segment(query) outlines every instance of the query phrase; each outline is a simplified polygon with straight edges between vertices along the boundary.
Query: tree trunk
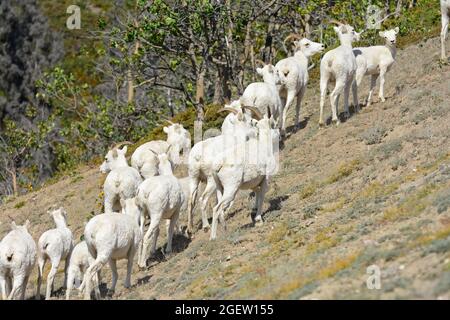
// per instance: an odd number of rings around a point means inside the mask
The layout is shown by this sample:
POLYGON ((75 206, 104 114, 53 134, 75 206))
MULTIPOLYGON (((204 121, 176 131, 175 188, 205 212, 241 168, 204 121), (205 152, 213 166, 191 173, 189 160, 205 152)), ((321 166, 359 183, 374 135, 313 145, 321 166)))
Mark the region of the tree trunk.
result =
POLYGON ((403 1, 401 0, 397 0, 397 4, 395 13, 395 17, 399 17, 401 13, 403 4, 403 1))
POLYGON ((200 121, 204 121, 204 112, 203 107, 204 103, 205 83, 205 75, 206 71, 202 70, 197 74, 196 85, 196 101, 195 99, 197 106, 196 105, 197 113, 197 120, 200 121))
MULTIPOLYGON (((130 67, 127 72, 128 93, 127 100, 128 104, 130 104, 134 102, 135 90, 134 85, 134 81, 132 71, 130 67)), ((134 55, 138 54, 140 46, 140 41, 136 40, 135 46, 133 51, 133 55, 134 55)), ((134 23, 135 27, 138 27, 138 24, 136 20, 134 23)))
POLYGON ((6 171, 11 175, 12 181, 13 194, 15 197, 18 196, 18 190, 17 181, 16 168, 14 164, 13 167, 11 169, 7 169, 6 167, 6 171))

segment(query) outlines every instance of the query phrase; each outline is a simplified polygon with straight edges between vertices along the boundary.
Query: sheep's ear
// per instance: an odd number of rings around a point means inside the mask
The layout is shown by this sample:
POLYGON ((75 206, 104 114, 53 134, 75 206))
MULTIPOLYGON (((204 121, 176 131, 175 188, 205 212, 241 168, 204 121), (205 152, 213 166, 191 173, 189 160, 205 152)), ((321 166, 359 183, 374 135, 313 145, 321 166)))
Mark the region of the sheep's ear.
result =
POLYGON ((120 204, 122 208, 122 210, 124 210, 126 205, 126 204, 125 200, 121 198, 120 200, 120 204))
POLYGON ((112 154, 113 158, 117 158, 118 156, 118 152, 116 148, 114 148, 112 152, 112 154))
POLYGON ((339 27, 335 26, 333 28, 336 33, 339 33, 340 31, 339 27))
POLYGON ((27 219, 24 225, 24 226, 26 229, 27 231, 29 229, 30 225, 30 221, 27 219))
POLYGON ((259 75, 262 75, 263 73, 263 69, 261 68, 257 68, 256 70, 259 75))
POLYGON ((399 32, 399 27, 396 27, 394 30, 397 35, 399 32))
POLYGON ((344 25, 344 26, 341 27, 340 30, 342 34, 345 34, 349 32, 348 28, 344 25))
POLYGON ((166 127, 164 127, 163 130, 167 135, 169 131, 170 130, 166 127))
POLYGON ((124 155, 126 155, 127 151, 127 146, 125 146, 121 149, 121 153, 124 155))
POLYGON ((384 37, 385 35, 386 34, 382 31, 380 31, 379 34, 380 37, 384 37))
POLYGON ((12 230, 16 230, 17 228, 17 226, 14 220, 13 222, 12 220, 11 224, 11 228, 12 230))

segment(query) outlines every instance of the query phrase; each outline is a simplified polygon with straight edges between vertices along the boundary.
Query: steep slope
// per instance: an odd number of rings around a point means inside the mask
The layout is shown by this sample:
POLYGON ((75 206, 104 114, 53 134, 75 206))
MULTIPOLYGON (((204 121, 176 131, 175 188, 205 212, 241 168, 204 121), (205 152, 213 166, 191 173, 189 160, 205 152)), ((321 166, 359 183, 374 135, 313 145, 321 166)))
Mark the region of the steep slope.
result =
MULTIPOLYGON (((387 77, 386 102, 373 104, 337 127, 329 125, 323 129, 318 129, 318 85, 310 84, 302 111, 303 128, 288 138, 281 154, 281 170, 273 180, 264 206, 266 223, 259 228, 251 224, 248 193, 242 191, 227 219, 227 232, 219 227, 219 240, 208 242, 209 233, 198 231, 192 241, 180 236, 175 238, 175 253, 168 257, 159 254, 148 271, 135 271, 132 289, 128 290, 119 285, 113 299, 234 298, 344 299, 349 298, 377 299, 382 298, 450 298, 450 84, 450 66, 438 63, 439 39, 435 38, 399 51, 397 63, 387 77), (381 289, 369 290, 366 285, 367 269, 372 264, 381 269, 381 289)), ((87 168, 52 185, 19 198, 1 207, 0 216, 0 232, 2 236, 8 231, 8 215, 21 223, 28 217, 32 223, 32 232, 35 239, 52 224, 46 210, 52 204, 64 205, 69 213, 69 221, 76 236, 80 237, 85 220, 100 210, 98 199, 102 178, 97 168, 87 168)), ((165 245, 165 233, 162 227, 158 247, 165 245)), ((28 287, 28 295, 32 295, 36 286, 33 280, 28 287)), ((62 284, 62 267, 55 288, 62 284)), ((125 268, 121 262, 119 276, 123 279, 125 268)), ((110 272, 105 267, 104 280, 110 280, 110 272)), ((366 97, 367 85, 359 94, 366 97)), ((200 218, 198 213, 195 217, 198 227, 200 218)), ((327 101, 327 113, 331 110, 327 101)))

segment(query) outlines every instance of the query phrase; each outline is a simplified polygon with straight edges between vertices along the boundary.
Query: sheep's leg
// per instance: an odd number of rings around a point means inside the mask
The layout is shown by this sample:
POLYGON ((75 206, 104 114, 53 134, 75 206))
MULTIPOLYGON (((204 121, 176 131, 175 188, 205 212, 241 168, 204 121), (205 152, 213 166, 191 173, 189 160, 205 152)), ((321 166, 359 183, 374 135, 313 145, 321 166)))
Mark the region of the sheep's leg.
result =
POLYGON ((71 254, 70 252, 66 258, 65 262, 64 275, 64 279, 63 288, 67 288, 67 281, 68 273, 68 269, 70 265, 70 260, 71 254))
POLYGON ((263 223, 262 212, 264 200, 265 195, 268 190, 268 183, 267 178, 264 178, 263 182, 262 182, 256 195, 257 212, 255 217, 255 221, 258 225, 259 224, 263 223))
POLYGON ((281 136, 284 137, 286 133, 286 127, 287 115, 290 108, 293 103, 295 96, 295 91, 289 90, 287 94, 287 98, 286 103, 284 107, 282 112, 281 127, 281 136))
POLYGON ((25 279, 25 275, 21 274, 15 274, 14 277, 12 289, 8 297, 8 300, 13 300, 17 296, 17 292, 21 290, 25 279))
POLYGON ((126 288, 130 288, 131 286, 131 278, 133 263, 134 257, 136 252, 136 248, 134 247, 133 247, 129 250, 127 258, 127 272, 126 277, 124 283, 124 287, 126 288))
POLYGON ((40 290, 42 282, 43 271, 45 266, 46 260, 45 258, 41 257, 39 257, 38 260, 38 272, 37 285, 37 289, 35 299, 38 300, 40 299, 40 290))
MULTIPOLYGON (((9 275, 7 278, 6 276, 6 296, 10 296, 9 295, 12 289, 13 284, 12 283, 12 279, 9 275)), ((6 298, 5 299, 6 301, 6 298)))
POLYGON ((215 240, 217 235, 217 229, 218 219, 220 215, 225 229, 225 223, 224 219, 226 211, 230 208, 230 206, 235 198, 239 185, 237 184, 232 186, 228 189, 224 189, 224 191, 220 201, 214 208, 213 213, 213 222, 211 230, 210 240, 215 240))
POLYGON ((325 103, 326 96, 329 78, 328 76, 321 75, 320 90, 321 94, 320 99, 320 109, 319 122, 319 126, 323 126, 324 125, 323 116, 323 111, 325 103))
POLYGON ((330 99, 332 111, 332 121, 338 126, 340 122, 337 115, 338 109, 338 101, 341 94, 344 90, 345 88, 345 84, 343 81, 337 80, 336 85, 333 91, 330 96, 330 99))
POLYGON ((354 108, 355 112, 358 112, 359 110, 358 92, 358 88, 357 81, 354 81, 352 84, 352 92, 353 96, 354 108))
POLYGON ((190 192, 188 204, 188 227, 187 231, 192 234, 193 232, 193 213, 195 205, 200 181, 197 177, 193 178, 191 176, 190 183, 190 192))
POLYGON ((2 299, 2 300, 6 300, 7 299, 7 295, 6 280, 4 276, 2 274, 0 277, 0 288, 2 299))
POLYGON ((297 96, 296 109, 296 113, 295 126, 297 130, 299 129, 300 125, 300 113, 301 105, 305 92, 306 87, 302 87, 304 88, 301 88, 297 96))
POLYGON ((348 82, 347 82, 344 89, 344 116, 347 120, 350 116, 349 107, 349 97, 352 81, 348 82))
POLYGON ((21 300, 25 300, 26 289, 29 279, 29 275, 27 275, 27 277, 26 275, 22 284, 21 293, 21 300))
POLYGON ((150 244, 150 241, 152 241, 151 249, 150 254, 151 255, 155 252, 156 246, 157 236, 159 233, 159 224, 161 219, 161 215, 159 214, 160 215, 155 215, 151 217, 151 222, 149 227, 144 237, 143 242, 142 251, 140 255, 140 258, 138 262, 139 267, 144 268, 146 267, 146 261, 149 255, 148 252, 148 248, 150 244))
POLYGON ((52 266, 47 278, 47 282, 46 297, 45 299, 48 300, 50 299, 53 287, 54 279, 57 272, 60 261, 59 257, 51 261, 52 266))
POLYGON ((96 274, 95 272, 93 279, 95 287, 94 290, 95 294, 95 298, 98 300, 102 299, 101 298, 101 295, 99 287, 100 285, 100 272, 99 270, 96 274))
POLYGON ((380 74, 380 83, 379 96, 382 102, 385 102, 384 92, 385 78, 385 77, 387 70, 385 67, 381 67, 380 74))
POLYGON ((371 81, 369 93, 367 100, 367 101, 366 105, 369 106, 371 105, 372 101, 373 92, 376 85, 376 81, 377 81, 379 75, 377 74, 371 76, 371 81))
POLYGON ((446 51, 445 44, 448 33, 449 22, 450 18, 449 17, 448 10, 444 10, 444 12, 442 12, 442 27, 440 36, 441 38, 441 58, 442 60, 446 60, 446 51))
POLYGON ((208 177, 206 186, 204 191, 200 198, 201 207, 202 219, 202 227, 205 231, 210 228, 209 221, 208 223, 207 209, 207 205, 211 196, 214 192, 216 188, 216 184, 213 177, 209 176, 211 177, 208 177))
POLYGON ((109 260, 110 252, 107 252, 102 255, 98 255, 94 263, 86 270, 84 278, 82 283, 80 287, 80 292, 84 291, 84 299, 86 300, 90 300, 91 286, 91 282, 93 278, 94 275, 98 273, 101 269, 109 260))
POLYGON ((118 277, 117 266, 116 261, 117 260, 109 259, 109 265, 111 269, 112 273, 112 284, 110 290, 113 292, 115 292, 115 288, 117 283, 118 277))
POLYGON ((166 248, 165 253, 171 253, 172 251, 172 244, 174 229, 176 224, 178 220, 179 214, 179 210, 177 210, 173 215, 171 219, 170 218, 170 223, 167 235, 168 239, 167 240, 167 244, 166 248))
POLYGON ((73 266, 70 266, 68 270, 66 294, 66 300, 69 300, 70 298, 70 294, 74 284, 75 278, 75 276, 77 273, 73 266))

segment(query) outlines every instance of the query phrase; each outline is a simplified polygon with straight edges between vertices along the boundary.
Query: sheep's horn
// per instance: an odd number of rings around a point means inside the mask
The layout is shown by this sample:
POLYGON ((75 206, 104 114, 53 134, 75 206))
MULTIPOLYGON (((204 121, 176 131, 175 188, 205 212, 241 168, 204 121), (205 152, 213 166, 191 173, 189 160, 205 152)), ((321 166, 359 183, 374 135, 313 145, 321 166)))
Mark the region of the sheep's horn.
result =
POLYGON ((256 107, 250 106, 242 106, 242 109, 246 109, 252 112, 253 116, 256 120, 261 120, 263 116, 260 111, 256 107))
POLYGON ((129 145, 133 144, 132 142, 128 141, 123 141, 125 142, 121 142, 116 144, 112 144, 110 148, 111 149, 117 149, 125 145, 129 145))
POLYGON ((237 115, 238 114, 238 110, 237 110, 233 108, 228 107, 224 107, 220 109, 216 112, 218 113, 225 112, 225 111, 230 112, 237 115))
POLYGON ((290 40, 293 39, 301 40, 299 39, 303 38, 299 35, 297 34, 293 34, 293 33, 289 35, 284 39, 283 43, 285 43, 290 40))
POLYGON ((329 23, 335 24, 341 26, 346 24, 344 23, 343 23, 334 19, 330 19, 332 20, 329 20, 329 23))
POLYGON ((255 63, 257 63, 263 66, 267 65, 265 63, 265 62, 259 59, 255 59, 255 63))

